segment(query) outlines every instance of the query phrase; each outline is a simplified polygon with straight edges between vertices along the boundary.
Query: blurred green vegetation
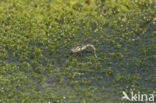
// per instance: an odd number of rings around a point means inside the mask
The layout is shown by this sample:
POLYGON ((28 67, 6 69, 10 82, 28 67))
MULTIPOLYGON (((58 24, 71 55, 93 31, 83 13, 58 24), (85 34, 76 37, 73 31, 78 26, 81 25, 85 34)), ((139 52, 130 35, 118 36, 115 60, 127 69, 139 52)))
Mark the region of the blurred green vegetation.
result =
POLYGON ((156 90, 156 67, 155 63, 156 57, 156 16, 155 18, 156 10, 156 2, 153 0, 0 0, 0 103, 105 103, 120 103, 123 90, 128 92, 131 89, 145 93, 151 93, 156 90), (71 54, 70 49, 75 46, 89 43, 90 43, 96 46, 98 58, 94 58, 92 49, 88 49, 78 54, 71 54))

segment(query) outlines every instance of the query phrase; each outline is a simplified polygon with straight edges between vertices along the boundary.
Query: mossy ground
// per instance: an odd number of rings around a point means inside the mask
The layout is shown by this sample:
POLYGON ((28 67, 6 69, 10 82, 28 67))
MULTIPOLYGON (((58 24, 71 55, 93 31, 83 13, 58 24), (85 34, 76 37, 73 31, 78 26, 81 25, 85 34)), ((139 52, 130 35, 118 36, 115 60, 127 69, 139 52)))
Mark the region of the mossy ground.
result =
POLYGON ((1 0, 0 3, 0 103, 121 103, 122 90, 129 92, 131 88, 135 92, 140 91, 144 93, 151 93, 156 90, 156 70, 155 66, 156 54, 156 16, 155 18, 156 10, 156 5, 154 0, 121 0, 117 1, 113 0, 66 0, 1 0), (75 46, 89 43, 96 46, 98 59, 93 56, 93 50, 90 48, 78 54, 72 54, 70 49, 75 46))

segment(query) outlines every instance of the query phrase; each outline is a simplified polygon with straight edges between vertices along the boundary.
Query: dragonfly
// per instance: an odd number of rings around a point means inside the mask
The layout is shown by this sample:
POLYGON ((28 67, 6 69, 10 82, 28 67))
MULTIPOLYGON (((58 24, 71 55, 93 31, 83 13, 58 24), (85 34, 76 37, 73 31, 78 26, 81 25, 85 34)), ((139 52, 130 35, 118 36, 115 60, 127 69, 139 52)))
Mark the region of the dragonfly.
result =
POLYGON ((94 45, 90 44, 86 44, 86 45, 77 46, 73 48, 71 48, 71 52, 73 53, 77 53, 82 51, 88 48, 89 47, 93 48, 94 52, 95 59, 96 57, 97 59, 96 50, 96 49, 94 45))

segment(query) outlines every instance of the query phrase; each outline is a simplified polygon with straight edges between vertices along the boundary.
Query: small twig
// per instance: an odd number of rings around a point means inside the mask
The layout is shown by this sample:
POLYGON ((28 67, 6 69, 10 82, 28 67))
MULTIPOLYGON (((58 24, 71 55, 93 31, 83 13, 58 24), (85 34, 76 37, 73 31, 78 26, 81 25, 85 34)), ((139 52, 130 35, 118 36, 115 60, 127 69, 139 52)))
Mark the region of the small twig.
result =
POLYGON ((96 59, 97 57, 96 52, 96 48, 93 46, 95 45, 89 44, 86 45, 78 46, 71 49, 72 53, 76 53, 80 52, 84 50, 88 47, 92 47, 94 51, 94 55, 96 59))

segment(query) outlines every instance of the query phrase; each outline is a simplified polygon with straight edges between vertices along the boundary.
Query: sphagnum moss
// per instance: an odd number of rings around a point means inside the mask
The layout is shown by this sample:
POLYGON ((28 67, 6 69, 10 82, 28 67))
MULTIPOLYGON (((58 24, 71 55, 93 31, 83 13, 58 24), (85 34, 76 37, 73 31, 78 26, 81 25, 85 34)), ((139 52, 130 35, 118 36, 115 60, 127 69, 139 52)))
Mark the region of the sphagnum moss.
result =
POLYGON ((155 75, 156 71, 155 66, 155 28, 156 26, 154 16, 155 18, 155 3, 151 0, 126 0, 115 1, 109 0, 89 0, 89 3, 83 0, 48 0, 50 1, 42 0, 0 0, 0 102, 5 103, 65 103, 118 103, 122 102, 121 101, 122 90, 128 92, 133 89, 135 92, 140 91, 144 93, 150 93, 155 90, 155 75), (87 46, 88 43, 94 44, 96 48, 96 54, 98 55, 98 59, 86 53, 93 50, 86 48, 90 47, 94 49, 93 45, 87 46), (80 51, 83 56, 71 55, 71 47, 78 44, 86 44, 74 49, 76 53, 80 51))

